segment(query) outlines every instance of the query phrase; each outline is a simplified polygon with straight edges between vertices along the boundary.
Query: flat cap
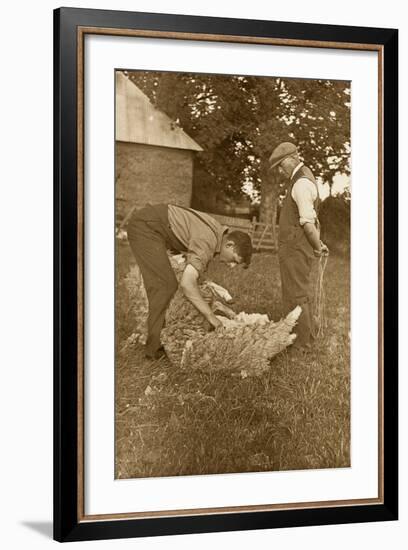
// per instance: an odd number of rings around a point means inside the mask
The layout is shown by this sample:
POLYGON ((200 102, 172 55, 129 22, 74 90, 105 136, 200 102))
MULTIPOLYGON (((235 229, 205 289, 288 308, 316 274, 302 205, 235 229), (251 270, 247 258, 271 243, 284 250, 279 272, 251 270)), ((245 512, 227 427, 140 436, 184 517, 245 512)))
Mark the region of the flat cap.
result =
POLYGON ((283 142, 276 147, 273 151, 269 159, 270 168, 274 168, 279 164, 286 158, 297 152, 297 147, 293 143, 287 142, 283 142))

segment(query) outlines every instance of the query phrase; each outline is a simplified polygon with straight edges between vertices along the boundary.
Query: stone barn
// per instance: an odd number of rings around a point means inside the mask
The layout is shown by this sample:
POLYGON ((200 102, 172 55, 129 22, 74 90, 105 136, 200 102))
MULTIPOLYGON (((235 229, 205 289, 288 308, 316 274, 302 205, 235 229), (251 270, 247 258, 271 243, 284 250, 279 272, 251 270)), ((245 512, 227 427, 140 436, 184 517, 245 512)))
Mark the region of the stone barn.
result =
POLYGON ((202 151, 201 147, 164 113, 156 108, 145 94, 121 71, 116 71, 116 129, 115 142, 116 218, 119 223, 133 206, 142 207, 147 203, 174 203, 190 207, 192 195, 194 154, 198 151, 202 151))

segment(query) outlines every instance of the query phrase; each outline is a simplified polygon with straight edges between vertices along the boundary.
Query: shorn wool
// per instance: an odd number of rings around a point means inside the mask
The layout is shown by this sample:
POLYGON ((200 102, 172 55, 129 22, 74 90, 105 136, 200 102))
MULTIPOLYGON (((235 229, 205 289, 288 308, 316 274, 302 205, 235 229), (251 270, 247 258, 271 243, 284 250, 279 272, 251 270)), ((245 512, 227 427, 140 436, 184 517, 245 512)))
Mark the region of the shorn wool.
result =
MULTIPOLYGON (((170 304, 166 314, 166 322, 161 334, 161 340, 169 360, 176 366, 185 369, 200 369, 208 371, 223 370, 235 375, 243 377, 260 375, 270 368, 270 359, 293 343, 296 336, 292 331, 301 312, 301 308, 297 307, 284 318, 277 322, 270 320, 267 315, 257 314, 235 313, 228 304, 233 300, 227 290, 210 281, 205 281, 199 285, 201 294, 224 325, 214 331, 206 320, 189 301, 179 288, 170 304)), ((135 322, 134 333, 130 338, 134 341, 146 342, 146 322, 148 310, 147 298, 139 268, 135 265, 126 277, 126 284, 129 294, 130 304, 135 322)), ((179 281, 185 266, 185 260, 182 255, 170 256, 171 264, 179 281)))

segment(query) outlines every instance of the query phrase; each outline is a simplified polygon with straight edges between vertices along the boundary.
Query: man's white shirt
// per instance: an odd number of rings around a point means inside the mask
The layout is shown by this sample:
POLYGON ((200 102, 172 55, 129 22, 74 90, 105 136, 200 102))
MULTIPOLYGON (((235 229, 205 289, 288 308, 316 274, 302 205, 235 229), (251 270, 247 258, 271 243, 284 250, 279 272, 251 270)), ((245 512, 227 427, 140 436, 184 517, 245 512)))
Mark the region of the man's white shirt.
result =
MULTIPOLYGON (((302 177, 297 180, 293 186, 292 189, 291 195, 297 206, 299 211, 299 221, 302 226, 306 223, 310 223, 314 224, 317 218, 317 215, 314 206, 314 204, 318 196, 317 186, 310 180, 308 178, 302 177)), ((293 178, 298 171, 305 163, 301 162, 293 170, 291 178, 293 178)))

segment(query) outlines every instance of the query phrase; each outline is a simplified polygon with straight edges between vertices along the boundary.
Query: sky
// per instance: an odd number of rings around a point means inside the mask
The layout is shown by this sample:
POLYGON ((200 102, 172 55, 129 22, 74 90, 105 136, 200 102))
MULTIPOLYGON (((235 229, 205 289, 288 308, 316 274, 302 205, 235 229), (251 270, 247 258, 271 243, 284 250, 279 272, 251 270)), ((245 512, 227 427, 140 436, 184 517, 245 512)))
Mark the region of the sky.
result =
MULTIPOLYGON (((348 187, 350 187, 350 176, 343 174, 339 174, 333 177, 333 186, 332 191, 333 195, 341 193, 348 187)), ((320 199, 323 200, 328 197, 330 192, 329 188, 329 184, 327 183, 324 184, 318 183, 320 199)))

